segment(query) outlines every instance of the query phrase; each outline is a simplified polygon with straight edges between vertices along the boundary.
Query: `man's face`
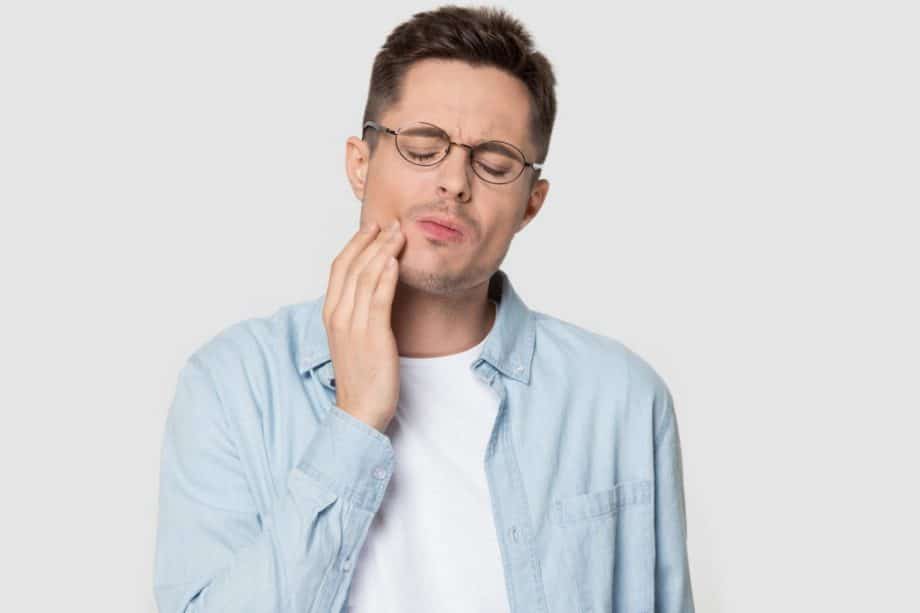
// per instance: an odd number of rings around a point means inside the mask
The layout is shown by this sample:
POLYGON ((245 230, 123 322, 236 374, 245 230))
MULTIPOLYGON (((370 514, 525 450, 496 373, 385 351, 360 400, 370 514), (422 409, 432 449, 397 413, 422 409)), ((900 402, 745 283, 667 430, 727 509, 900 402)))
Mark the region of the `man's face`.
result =
MULTIPOLYGON (((537 214, 548 192, 549 182, 542 179, 530 188, 533 169, 528 167, 512 184, 491 184, 475 175, 469 163, 470 150, 453 145, 448 156, 435 166, 422 167, 409 163, 397 151, 393 135, 377 132, 378 143, 371 159, 367 142, 351 136, 347 142, 346 169, 355 194, 362 201, 361 222, 375 220, 383 229, 398 217, 407 242, 399 257, 400 282, 427 292, 450 295, 486 282, 503 261, 513 236, 537 214), (447 218, 460 224, 464 235, 456 241, 440 240, 428 232, 418 218, 430 215, 447 218)), ((454 142, 472 145, 484 140, 500 140, 514 144, 532 162, 537 152, 529 137, 530 105, 527 87, 513 76, 492 67, 474 67, 456 60, 425 59, 412 64, 404 78, 400 103, 373 120, 393 130, 420 120, 443 128, 454 142)))

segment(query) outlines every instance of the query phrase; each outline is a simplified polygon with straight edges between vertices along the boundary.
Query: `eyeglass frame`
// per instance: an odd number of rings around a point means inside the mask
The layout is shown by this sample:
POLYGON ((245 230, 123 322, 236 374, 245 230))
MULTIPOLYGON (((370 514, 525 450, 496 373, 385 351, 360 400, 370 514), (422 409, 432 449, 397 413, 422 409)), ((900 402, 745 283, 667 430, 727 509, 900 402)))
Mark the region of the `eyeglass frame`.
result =
POLYGON ((396 143, 396 138, 394 138, 394 145, 402 158, 413 165, 427 167, 434 167, 448 157, 452 146, 456 145, 466 148, 471 152, 468 158, 470 166, 477 177, 486 182, 497 185, 503 185, 513 183, 522 175, 527 167, 531 167, 536 171, 540 171, 546 163, 528 162, 526 156, 522 150, 510 142, 492 139, 473 145, 451 141, 448 133, 441 127, 427 122, 416 121, 394 130, 372 120, 368 120, 364 123, 362 131, 362 139, 366 129, 370 128, 390 134, 397 138, 402 129, 420 123, 433 127, 442 132, 448 142, 448 146, 442 158, 433 163, 423 164, 408 159, 402 152, 396 143), (519 153, 524 161, 520 171, 512 180, 500 182, 491 181, 482 177, 473 166, 473 150, 477 147, 488 142, 495 142, 510 146, 519 153))

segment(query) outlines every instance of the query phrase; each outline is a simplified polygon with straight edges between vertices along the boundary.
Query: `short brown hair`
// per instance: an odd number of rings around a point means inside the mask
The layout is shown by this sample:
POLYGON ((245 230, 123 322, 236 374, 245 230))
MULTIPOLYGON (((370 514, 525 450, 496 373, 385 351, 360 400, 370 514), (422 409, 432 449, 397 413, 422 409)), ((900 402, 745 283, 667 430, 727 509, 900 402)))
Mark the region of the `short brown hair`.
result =
MULTIPOLYGON (((555 78, 551 64, 543 54, 535 50, 531 36, 522 24, 502 9, 491 7, 463 7, 455 5, 446 5, 433 10, 414 14, 412 18, 393 29, 375 58, 362 125, 369 120, 377 120, 383 111, 399 101, 401 85, 405 74, 413 62, 429 58, 462 60, 473 66, 489 66, 501 69, 518 78, 527 86, 531 98, 530 138, 537 151, 537 162, 545 162, 556 113, 555 78)), ((379 133, 372 129, 366 139, 373 155, 379 133)), ((539 175, 538 171, 533 173, 535 182, 539 175)))

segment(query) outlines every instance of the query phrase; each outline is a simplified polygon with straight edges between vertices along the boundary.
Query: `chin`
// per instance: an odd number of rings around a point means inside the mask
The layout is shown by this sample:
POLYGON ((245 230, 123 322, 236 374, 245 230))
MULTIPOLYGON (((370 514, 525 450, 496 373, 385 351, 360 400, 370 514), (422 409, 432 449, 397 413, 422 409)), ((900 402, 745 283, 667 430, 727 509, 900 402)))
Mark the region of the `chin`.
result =
POLYGON ((417 263, 415 258, 405 257, 400 260, 399 273, 399 283, 419 291, 444 296, 448 296, 460 294, 475 287, 482 282, 476 271, 468 268, 458 269, 453 269, 441 263, 429 262, 423 264, 417 263))

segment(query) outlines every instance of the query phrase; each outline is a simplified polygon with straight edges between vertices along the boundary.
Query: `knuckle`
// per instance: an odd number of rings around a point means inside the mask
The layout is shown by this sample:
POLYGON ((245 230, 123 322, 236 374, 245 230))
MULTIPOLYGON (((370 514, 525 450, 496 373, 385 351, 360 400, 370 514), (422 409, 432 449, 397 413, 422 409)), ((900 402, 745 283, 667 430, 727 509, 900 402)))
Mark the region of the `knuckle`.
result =
POLYGON ((343 274, 344 282, 346 286, 355 279, 357 278, 357 274, 360 264, 360 263, 356 261, 352 261, 345 269, 343 274))
POLYGON ((359 274, 358 277, 358 282, 361 286, 369 283, 373 280, 374 274, 373 267, 369 266, 365 266, 359 274))
POLYGON ((373 262, 375 266, 382 266, 391 255, 389 250, 385 249, 380 249, 375 255, 373 262))
POLYGON ((348 323, 344 316, 339 313, 335 313, 331 318, 328 327, 332 330, 336 332, 341 332, 347 329, 348 323))

